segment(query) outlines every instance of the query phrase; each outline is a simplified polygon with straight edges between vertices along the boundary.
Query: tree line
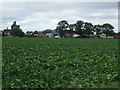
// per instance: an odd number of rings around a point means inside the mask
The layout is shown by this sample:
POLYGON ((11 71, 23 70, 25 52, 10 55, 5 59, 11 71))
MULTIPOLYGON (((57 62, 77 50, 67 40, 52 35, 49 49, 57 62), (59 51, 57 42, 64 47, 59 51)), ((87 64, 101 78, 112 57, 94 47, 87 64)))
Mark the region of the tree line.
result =
MULTIPOLYGON (((59 21, 55 29, 55 31, 59 33, 60 37, 66 37, 66 33, 71 35, 72 36, 73 34, 77 34, 81 36, 79 37, 83 37, 88 36, 88 38, 91 34, 93 35, 97 35, 98 37, 103 34, 105 34, 107 38, 107 36, 120 36, 120 32, 116 33, 117 32, 114 32, 113 28, 114 30, 114 26, 110 25, 112 24, 106 23, 102 25, 99 24, 95 25, 94 25, 90 22, 85 22, 81 20, 79 20, 75 23, 71 24, 67 23, 69 22, 65 20, 60 20, 62 21, 59 21)), ((12 32, 11 30, 11 35, 13 36, 17 36, 21 37, 25 36, 25 34, 20 27, 20 25, 16 25, 16 21, 14 21, 14 22, 11 26, 12 32)), ((34 34, 38 34, 38 31, 33 31, 35 32, 31 31, 27 31, 26 34, 31 34, 29 35, 34 36, 34 34)), ((52 33, 52 30, 51 29, 47 29, 43 31, 42 30, 42 34, 52 33)))
POLYGON ((43 34, 52 33, 52 30, 51 29, 47 29, 45 30, 44 30, 40 32, 36 30, 34 31, 28 31, 27 30, 26 35, 33 37, 35 33, 36 34, 40 34, 39 33, 43 34))
POLYGON ((65 37, 65 33, 68 32, 70 33, 68 34, 73 34, 74 33, 78 34, 82 37, 86 36, 84 35, 90 36, 88 35, 94 34, 98 36, 102 34, 105 34, 107 38, 107 36, 113 36, 117 34, 113 31, 114 27, 115 26, 110 25, 112 24, 106 23, 102 25, 98 24, 99 25, 93 25, 93 24, 89 22, 85 22, 81 20, 79 20, 75 23, 73 24, 69 24, 68 21, 64 20, 63 20, 59 22, 58 23, 56 29, 57 32, 59 33, 60 37, 65 37))

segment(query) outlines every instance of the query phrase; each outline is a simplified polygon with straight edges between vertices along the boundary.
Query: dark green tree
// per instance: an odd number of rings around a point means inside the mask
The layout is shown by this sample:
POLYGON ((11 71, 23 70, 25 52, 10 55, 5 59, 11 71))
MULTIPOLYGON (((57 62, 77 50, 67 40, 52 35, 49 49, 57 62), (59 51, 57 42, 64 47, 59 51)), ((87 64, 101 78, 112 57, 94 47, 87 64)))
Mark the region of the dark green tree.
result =
POLYGON ((30 31, 27 31, 26 34, 29 35, 30 35, 30 31))
POLYGON ((17 22, 15 20, 11 26, 12 31, 13 30, 17 27, 19 26, 15 23, 17 22))
POLYGON ((101 33, 102 35, 102 26, 98 24, 99 25, 95 25, 93 26, 95 34, 99 36, 101 33))
POLYGON ((27 31, 26 34, 26 36, 30 36, 29 37, 33 36, 33 31, 27 31))
POLYGON ((23 37, 24 35, 24 33, 20 27, 20 25, 17 25, 16 22, 15 20, 11 26, 11 35, 14 37, 23 37))
POLYGON ((80 20, 76 22, 75 27, 75 32, 80 35, 83 36, 84 31, 83 26, 84 26, 84 22, 81 20, 80 20))
POLYGON ((118 32, 117 35, 120 36, 120 32, 118 32))
POLYGON ((13 27, 11 33, 12 36, 15 37, 23 37, 24 35, 24 33, 18 24, 17 26, 13 27))
POLYGON ((84 27, 84 34, 88 35, 89 37, 90 34, 94 34, 94 31, 92 23, 85 22, 84 27))
POLYGON ((43 34, 52 33, 52 30, 51 29, 47 29, 43 31, 43 34))
POLYGON ((70 35, 71 34, 73 34, 75 29, 76 24, 69 24, 70 35))
POLYGON ((34 34, 38 34, 38 31, 34 31, 33 35, 34 34))
POLYGON ((106 23, 102 25, 103 29, 103 33, 106 34, 106 39, 107 37, 108 36, 114 33, 113 29, 115 28, 111 25, 112 24, 106 23))
POLYGON ((25 35, 25 33, 21 31, 19 34, 19 37, 24 37, 25 35))
POLYGON ((57 24, 56 31, 59 33, 60 37, 64 37, 65 36, 65 32, 63 31, 67 30, 69 24, 68 23, 66 20, 63 20, 61 21, 57 24))

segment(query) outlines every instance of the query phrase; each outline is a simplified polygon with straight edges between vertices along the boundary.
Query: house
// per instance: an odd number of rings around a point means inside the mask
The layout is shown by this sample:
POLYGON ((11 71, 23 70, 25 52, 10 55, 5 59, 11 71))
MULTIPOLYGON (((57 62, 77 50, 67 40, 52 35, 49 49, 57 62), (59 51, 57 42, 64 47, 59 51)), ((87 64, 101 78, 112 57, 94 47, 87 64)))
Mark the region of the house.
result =
POLYGON ((37 33, 33 33, 34 38, 35 37, 38 37, 40 35, 37 33))
POLYGON ((106 35, 100 35, 100 38, 104 38, 102 39, 106 38, 106 35))
POLYGON ((53 35, 54 34, 50 33, 45 34, 49 37, 53 37, 53 35))
POLYGON ((112 36, 107 36, 107 38, 111 39, 115 38, 112 36))
POLYGON ((10 28, 9 30, 7 26, 7 29, 4 29, 3 33, 2 31, 3 35, 4 36, 12 36, 11 33, 12 30, 10 28))
POLYGON ((59 33, 57 32, 55 31, 57 30, 53 30, 52 32, 52 36, 55 37, 60 37, 59 33))
POLYGON ((55 38, 53 37, 57 38, 60 37, 58 33, 57 34, 56 30, 52 30, 52 33, 48 33, 45 35, 47 35, 51 38, 55 38))
POLYGON ((76 38, 80 36, 79 34, 75 34, 74 33, 73 38, 76 38))
MULTIPOLYGON (((14 32, 14 34, 12 33, 11 35, 11 32, 15 30, 22 31, 22 29, 21 30, 20 25, 17 25, 16 22, 15 20, 11 26, 11 29, 8 29, 8 26, 6 30, 5 28, 2 33, 3 36, 11 36, 9 37, 14 36, 16 36, 14 32)), ((17 33, 18 33, 18 32, 17 31, 17 33)), ((23 33, 24 32, 22 32, 22 33, 23 33)))
POLYGON ((42 32, 44 31, 35 31, 33 34, 34 37, 45 38, 55 38, 53 37, 58 38, 60 37, 58 33, 57 34, 56 30, 52 30, 52 32, 44 33, 42 32))
POLYGON ((106 38, 106 35, 100 35, 100 39, 101 38, 105 39, 103 38, 113 39, 115 37, 111 36, 107 36, 106 38))

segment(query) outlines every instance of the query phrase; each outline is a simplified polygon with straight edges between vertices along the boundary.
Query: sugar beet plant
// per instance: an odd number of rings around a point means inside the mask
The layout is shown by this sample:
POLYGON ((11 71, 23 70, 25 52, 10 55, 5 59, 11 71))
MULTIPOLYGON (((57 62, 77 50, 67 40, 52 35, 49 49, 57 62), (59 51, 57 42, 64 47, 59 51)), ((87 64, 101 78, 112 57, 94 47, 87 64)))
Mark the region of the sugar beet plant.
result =
POLYGON ((102 83, 107 83, 105 84, 112 82, 117 81, 118 76, 117 59, 118 54, 117 39, 83 39, 65 38, 61 39, 55 38, 9 38, 3 38, 3 46, 2 44, 3 51, 2 56, 3 54, 2 65, 2 78, 3 88, 70 88, 77 87, 75 88, 94 87, 98 87, 102 83))

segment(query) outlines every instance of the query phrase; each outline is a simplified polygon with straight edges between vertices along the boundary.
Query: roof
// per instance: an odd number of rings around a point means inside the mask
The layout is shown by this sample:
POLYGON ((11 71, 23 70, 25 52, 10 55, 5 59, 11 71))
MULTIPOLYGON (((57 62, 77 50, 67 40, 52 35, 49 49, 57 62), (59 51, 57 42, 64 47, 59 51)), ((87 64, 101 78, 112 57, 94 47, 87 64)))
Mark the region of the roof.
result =
POLYGON ((11 29, 4 29, 4 31, 11 31, 11 29))

